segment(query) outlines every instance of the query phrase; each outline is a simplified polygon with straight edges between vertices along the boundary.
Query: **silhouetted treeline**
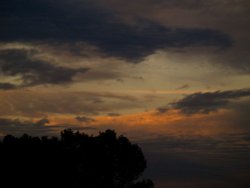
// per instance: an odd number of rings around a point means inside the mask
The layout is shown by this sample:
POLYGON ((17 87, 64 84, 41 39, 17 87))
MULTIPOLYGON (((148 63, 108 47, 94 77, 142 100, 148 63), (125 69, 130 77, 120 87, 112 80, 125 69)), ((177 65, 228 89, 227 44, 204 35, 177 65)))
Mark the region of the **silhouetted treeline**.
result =
POLYGON ((153 188, 154 186, 152 181, 148 179, 142 179, 141 176, 146 167, 146 161, 140 148, 136 145, 131 143, 126 137, 122 136, 117 137, 116 132, 109 130, 100 133, 98 136, 89 136, 83 133, 75 132, 71 130, 64 130, 61 134, 61 139, 54 137, 50 138, 46 137, 32 137, 25 134, 19 138, 9 135, 5 136, 0 144, 1 170, 2 174, 0 180, 1 186, 10 188, 14 187, 33 188, 39 187, 50 188, 153 188))

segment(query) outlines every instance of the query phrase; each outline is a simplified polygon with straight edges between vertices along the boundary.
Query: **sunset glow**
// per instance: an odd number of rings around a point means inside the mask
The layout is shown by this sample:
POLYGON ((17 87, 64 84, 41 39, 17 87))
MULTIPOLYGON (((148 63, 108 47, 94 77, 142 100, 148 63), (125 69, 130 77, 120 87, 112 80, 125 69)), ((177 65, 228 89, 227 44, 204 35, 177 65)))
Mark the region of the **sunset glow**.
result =
POLYGON ((156 179, 156 188, 169 188, 205 187, 207 181, 207 187, 235 187, 244 188, 249 185, 247 178, 250 174, 249 154, 250 142, 250 8, 250 0, 157 0, 153 1, 147 0, 126 1, 122 0, 64 0, 60 1, 40 0, 1 0, 0 5, 0 138, 8 134, 21 135, 25 133, 36 136, 58 136, 63 129, 71 129, 92 134, 111 129, 140 143, 149 157, 149 166, 148 175, 156 179))

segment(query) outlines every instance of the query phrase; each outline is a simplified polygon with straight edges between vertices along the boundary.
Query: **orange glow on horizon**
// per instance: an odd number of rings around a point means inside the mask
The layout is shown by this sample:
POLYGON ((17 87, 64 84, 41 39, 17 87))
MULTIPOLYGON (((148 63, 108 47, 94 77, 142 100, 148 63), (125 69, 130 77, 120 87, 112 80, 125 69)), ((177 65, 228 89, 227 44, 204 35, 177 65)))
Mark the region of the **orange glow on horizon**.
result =
POLYGON ((236 131, 235 129, 229 126, 227 121, 225 120, 228 114, 228 111, 222 110, 218 112, 214 112, 209 114, 202 114, 186 115, 177 110, 170 110, 167 112, 161 114, 155 111, 144 112, 117 116, 94 116, 90 117, 94 121, 78 121, 75 116, 69 115, 53 115, 48 118, 50 123, 45 126, 53 126, 62 125, 67 128, 76 127, 92 127, 98 129, 96 130, 112 129, 123 132, 145 132, 155 134, 159 134, 190 135, 197 135, 206 136, 220 134, 224 133, 225 131, 230 132, 236 131))

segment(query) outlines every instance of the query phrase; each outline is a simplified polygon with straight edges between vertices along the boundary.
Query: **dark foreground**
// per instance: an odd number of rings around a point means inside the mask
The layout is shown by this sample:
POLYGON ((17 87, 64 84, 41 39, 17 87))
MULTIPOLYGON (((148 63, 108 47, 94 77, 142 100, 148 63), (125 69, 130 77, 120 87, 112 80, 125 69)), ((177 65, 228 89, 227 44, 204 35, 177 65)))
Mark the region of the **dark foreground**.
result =
POLYGON ((19 138, 9 135, 4 137, 0 145, 1 161, 0 159, 2 173, 1 180, 1 184, 8 188, 17 187, 32 188, 36 187, 53 188, 154 188, 152 180, 142 178, 142 174, 146 167, 146 161, 140 148, 136 145, 131 143, 126 137, 122 136, 117 137, 115 132, 110 130, 101 133, 97 136, 89 136, 78 132, 74 132, 70 130, 66 130, 61 133, 61 139, 55 137, 51 138, 45 137, 40 138, 24 135, 19 138))

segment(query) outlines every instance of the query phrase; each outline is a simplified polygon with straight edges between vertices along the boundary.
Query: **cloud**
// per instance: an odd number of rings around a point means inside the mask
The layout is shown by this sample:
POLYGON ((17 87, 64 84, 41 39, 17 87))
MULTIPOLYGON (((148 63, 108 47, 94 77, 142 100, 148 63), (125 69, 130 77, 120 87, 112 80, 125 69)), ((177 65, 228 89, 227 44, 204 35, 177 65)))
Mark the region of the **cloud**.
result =
POLYGON ((87 116, 90 116, 98 114, 105 114, 108 112, 112 112, 113 109, 116 109, 117 113, 121 113, 121 111, 128 111, 129 109, 140 108, 143 104, 140 99, 133 96, 117 92, 96 92, 78 91, 80 92, 72 91, 58 90, 49 88, 49 91, 44 91, 39 89, 35 90, 14 90, 16 91, 8 90, 0 93, 0 115, 11 116, 16 115, 16 116, 39 117, 45 117, 51 114, 68 114, 79 115, 83 114, 87 116))
MULTIPOLYGON (((213 66, 222 66, 223 71, 226 67, 238 71, 238 73, 249 74, 250 70, 249 61, 250 61, 249 50, 249 44, 250 40, 249 36, 250 28, 249 19, 250 8, 248 0, 212 0, 208 1, 186 0, 138 0, 129 2, 122 0, 98 0, 107 8, 114 9, 118 12, 120 17, 129 23, 135 23, 138 17, 150 20, 172 28, 180 27, 183 28, 210 28, 210 29, 222 31, 230 35, 233 40, 233 45, 230 49, 224 50, 220 50, 212 48, 208 49, 206 46, 204 52, 201 52, 200 47, 196 48, 185 48, 181 50, 177 49, 179 55, 183 53, 184 59, 188 56, 192 56, 201 57, 202 54, 208 57, 213 66)), ((204 62, 204 58, 203 56, 198 63, 204 62)), ((182 58, 180 62, 184 63, 182 58)))
POLYGON ((14 89, 17 87, 13 84, 9 83, 5 83, 1 82, 0 85, 0 90, 5 90, 14 89))
POLYGON ((49 120, 46 118, 45 118, 38 120, 35 124, 35 125, 40 126, 44 126, 49 123, 49 120))
POLYGON ((44 126, 48 123, 48 119, 44 118, 34 122, 26 120, 17 119, 1 118, 0 119, 0 132, 4 135, 9 134, 20 135, 26 133, 34 135, 50 134, 56 130, 58 131, 58 129, 56 127, 44 126))
MULTIPOLYGON (((170 104, 170 108, 181 110, 182 112, 186 114, 203 113, 208 113, 212 111, 215 111, 219 109, 224 108, 234 99, 238 99, 244 97, 249 97, 250 95, 250 89, 238 89, 240 90, 219 91, 214 92, 196 93, 189 95, 178 101, 170 104)), ((164 112, 164 110, 157 110, 160 112, 164 112)))
MULTIPOLYGON (((68 83, 73 81, 73 77, 79 73, 83 73, 87 71, 87 68, 83 68, 75 69, 59 66, 54 65, 44 60, 33 57, 38 53, 34 50, 16 49, 5 49, 0 51, 0 70, 3 75, 13 77, 20 76, 22 81, 20 87, 22 87, 45 84, 61 84, 68 83)), ((11 83, 0 83, 1 89, 13 89, 19 86, 11 83)))
POLYGON ((96 121, 92 118, 91 118, 83 116, 77 116, 75 119, 80 122, 88 123, 91 122, 96 121))
POLYGON ((112 70, 98 70, 90 69, 84 74, 78 74, 80 75, 76 76, 76 80, 88 81, 92 81, 109 80, 121 80, 123 76, 123 73, 121 72, 116 72, 112 70))
POLYGON ((191 88, 190 87, 190 85, 188 84, 184 84, 176 88, 176 90, 185 89, 191 88))
POLYGON ((4 118, 0 118, 0 135, 5 135, 9 134, 16 135, 29 134, 35 136, 44 136, 44 135, 48 136, 52 136, 59 135, 60 131, 61 131, 65 129, 70 128, 74 130, 85 131, 93 131, 98 130, 94 127, 88 127, 82 126, 75 124, 61 124, 63 123, 57 124, 48 124, 50 123, 49 119, 45 118, 40 119, 36 121, 18 119, 4 118))
POLYGON ((163 107, 159 107, 158 109, 157 107, 157 112, 162 113, 164 113, 168 111, 169 109, 170 108, 163 107))
POLYGON ((163 26, 153 21, 146 19, 137 19, 135 24, 129 24, 124 22, 118 18, 115 12, 102 6, 98 6, 98 1, 91 2, 87 0, 79 1, 69 1, 65 0, 61 2, 44 0, 27 1, 21 0, 15 0, 11 1, 6 1, 0 10, 4 27, 0 32, 0 40, 5 42, 18 41, 27 41, 31 42, 36 41, 56 41, 59 43, 73 43, 81 41, 86 42, 99 48, 104 54, 128 60, 133 62, 137 62, 146 56, 152 54, 155 50, 175 47, 180 48, 192 46, 207 46, 228 47, 232 45, 232 38, 228 35, 220 31, 207 28, 172 28, 163 26))
POLYGON ((111 113, 113 112, 109 113, 108 112, 107 116, 116 117, 120 116, 122 114, 116 113, 111 113))
POLYGON ((0 118, 0 123, 1 125, 14 126, 18 127, 19 126, 44 126, 49 123, 49 120, 47 118, 43 118, 35 122, 28 121, 17 119, 16 119, 0 118))

